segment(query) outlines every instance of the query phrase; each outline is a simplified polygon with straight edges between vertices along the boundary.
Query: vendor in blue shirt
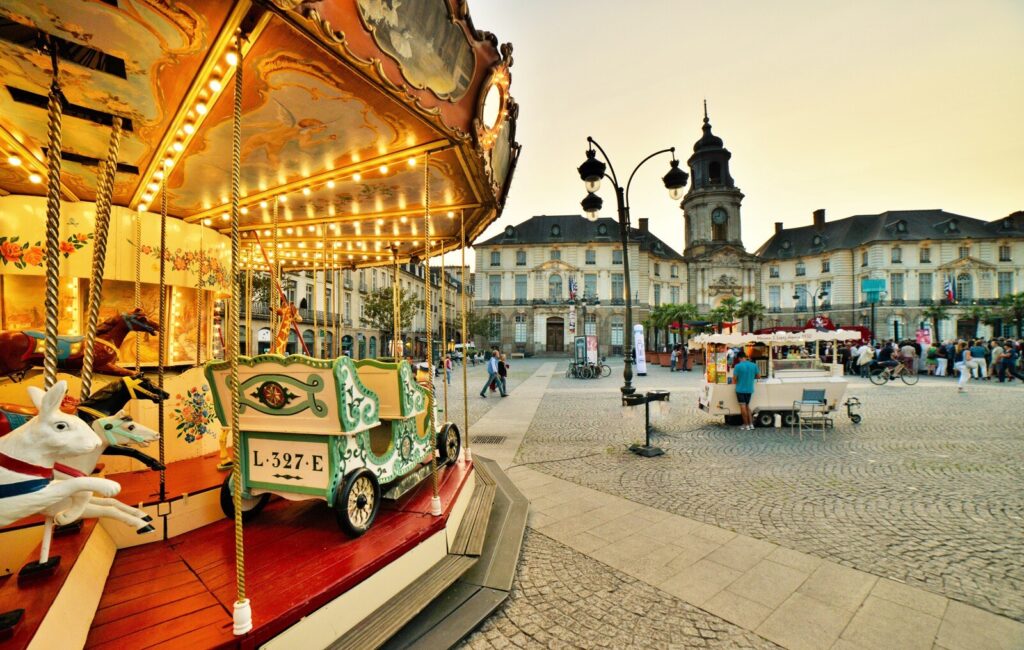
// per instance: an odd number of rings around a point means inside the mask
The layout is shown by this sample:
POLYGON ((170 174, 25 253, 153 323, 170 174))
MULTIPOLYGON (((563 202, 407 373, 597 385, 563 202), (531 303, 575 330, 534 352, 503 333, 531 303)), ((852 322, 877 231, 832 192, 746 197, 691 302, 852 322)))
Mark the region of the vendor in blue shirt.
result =
POLYGON ((758 369, 756 364, 748 360, 744 351, 740 350, 736 355, 737 363, 733 369, 733 373, 736 389, 737 400, 739 404, 743 423, 740 430, 750 430, 754 428, 749 405, 755 388, 755 381, 758 376, 758 369))

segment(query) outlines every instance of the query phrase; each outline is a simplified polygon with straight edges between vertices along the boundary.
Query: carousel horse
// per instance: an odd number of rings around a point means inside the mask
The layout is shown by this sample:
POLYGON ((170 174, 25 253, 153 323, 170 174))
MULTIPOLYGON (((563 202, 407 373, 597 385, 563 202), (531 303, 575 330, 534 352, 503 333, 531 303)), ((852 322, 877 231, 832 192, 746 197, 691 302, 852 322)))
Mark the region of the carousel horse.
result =
MULTIPOLYGON (((147 377, 140 375, 124 377, 108 384, 95 392, 87 399, 79 403, 67 397, 61 407, 64 412, 73 414, 77 411, 78 416, 87 423, 92 424, 95 420, 121 411, 131 399, 146 399, 156 403, 168 399, 170 395, 151 382, 147 377)), ((36 411, 32 408, 14 404, 0 403, 0 437, 25 423, 36 411)), ((136 449, 111 442, 102 450, 104 455, 129 457, 139 461, 152 470, 158 471, 164 469, 163 465, 157 460, 136 449)))
MULTIPOLYGON (((133 372, 117 365, 120 347, 128 333, 133 331, 153 334, 159 331, 160 324, 150 320, 140 307, 132 311, 111 317, 98 326, 94 346, 94 370, 99 373, 121 376, 131 376, 133 372)), ((31 366, 42 366, 44 355, 43 349, 45 336, 42 332, 33 330, 14 330, 0 332, 0 376, 7 376, 19 382, 31 366)), ((84 354, 82 336, 60 336, 58 340, 58 367, 64 369, 79 369, 82 365, 84 354)))
POLYGON ((0 526, 4 526, 26 517, 40 513, 53 517, 57 524, 71 523, 81 518, 92 492, 106 498, 117 496, 120 490, 120 484, 106 479, 79 475, 63 480, 54 480, 54 464, 63 458, 89 453, 99 448, 101 441, 90 426, 76 416, 67 414, 59 409, 67 388, 66 381, 57 381, 47 392, 35 387, 29 387, 28 392, 39 413, 22 426, 0 438, 0 526))
MULTIPOLYGON (((159 439, 159 433, 135 422, 127 413, 122 411, 113 415, 96 418, 91 425, 93 430, 101 440, 101 445, 95 450, 78 456, 66 458, 54 464, 54 475, 58 480, 91 473, 96 466, 99 457, 110 446, 122 444, 137 444, 144 447, 153 441, 159 439)), ((144 534, 155 530, 150 524, 152 518, 144 512, 126 505, 112 498, 90 497, 83 510, 82 518, 113 518, 135 529, 138 534, 144 534)))

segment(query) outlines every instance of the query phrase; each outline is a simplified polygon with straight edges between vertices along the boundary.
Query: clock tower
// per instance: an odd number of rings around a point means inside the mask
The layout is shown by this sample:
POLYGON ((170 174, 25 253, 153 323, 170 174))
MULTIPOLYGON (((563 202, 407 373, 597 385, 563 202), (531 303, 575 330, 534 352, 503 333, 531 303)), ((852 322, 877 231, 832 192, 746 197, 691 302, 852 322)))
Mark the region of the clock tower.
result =
POLYGON ((694 144, 694 152, 688 160, 692 184, 681 205, 684 212, 685 234, 685 256, 701 255, 712 249, 727 245, 744 250, 741 238, 740 208, 743 195, 735 185, 729 169, 731 154, 724 146, 722 139, 713 134, 705 103, 705 108, 702 137, 694 144))
POLYGON ((681 204, 684 213, 685 235, 684 255, 687 272, 687 301, 703 311, 719 305, 727 298, 757 301, 760 295, 760 259, 745 251, 741 237, 741 203, 744 195, 735 185, 729 169, 731 154, 724 146, 722 139, 713 134, 705 101, 704 111, 703 134, 694 146, 693 153, 688 160, 692 183, 681 204))

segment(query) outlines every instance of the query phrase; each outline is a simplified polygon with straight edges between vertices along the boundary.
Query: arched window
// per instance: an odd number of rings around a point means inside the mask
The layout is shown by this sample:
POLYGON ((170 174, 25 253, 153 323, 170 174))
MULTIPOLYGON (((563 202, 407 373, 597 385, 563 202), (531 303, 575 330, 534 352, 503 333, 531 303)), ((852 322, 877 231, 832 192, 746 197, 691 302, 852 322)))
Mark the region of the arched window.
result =
POLYGON ((309 354, 316 356, 316 352, 314 340, 314 333, 312 330, 308 329, 303 331, 302 335, 305 346, 309 351, 309 354))
POLYGON ((369 358, 376 358, 377 354, 377 337, 370 337, 369 344, 369 358))
POLYGON ((293 328, 289 333, 286 345, 286 354, 295 354, 298 349, 298 339, 293 328))
POLYGON ((562 298, 562 280, 560 274, 553 274, 549 279, 549 300, 554 301, 560 301, 562 298))
POLYGON ((718 162, 710 162, 708 170, 708 179, 709 183, 714 185, 721 184, 721 164, 718 162))
POLYGON ((257 354, 263 354, 268 352, 270 347, 270 342, 272 338, 272 334, 270 328, 265 327, 257 331, 257 345, 256 350, 257 354))
POLYGON ((361 333, 358 337, 358 352, 357 359, 362 359, 366 357, 366 339, 361 333))
POLYGON ((973 300, 973 284, 971 276, 965 272, 957 276, 956 283, 957 292, 956 299, 959 302, 965 302, 973 300))
POLYGON ((244 355, 248 353, 247 350, 247 333, 245 325, 239 325, 239 353, 244 355))
POLYGON ((352 349, 353 341, 352 336, 348 335, 342 335, 342 352, 344 355, 351 356, 352 354, 352 349))

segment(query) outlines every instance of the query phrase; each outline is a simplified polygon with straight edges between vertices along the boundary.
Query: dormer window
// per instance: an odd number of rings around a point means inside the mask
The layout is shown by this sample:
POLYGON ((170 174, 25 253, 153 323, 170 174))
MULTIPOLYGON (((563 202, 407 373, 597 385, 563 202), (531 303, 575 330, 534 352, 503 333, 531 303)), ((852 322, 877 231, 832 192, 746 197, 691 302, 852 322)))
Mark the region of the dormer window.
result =
POLYGON ((907 225, 906 221, 901 220, 896 223, 896 233, 907 233, 907 225))
POLYGON ((1002 226, 1003 230, 1012 230, 1014 227, 1013 219, 1008 217, 1003 219, 1002 226))
POLYGON ((955 220, 950 220, 947 226, 948 232, 959 232, 958 222, 955 220))
POLYGON ((822 237, 819 235, 814 235, 812 242, 813 246, 818 247, 822 245, 823 241, 822 237))
POLYGON ((557 224, 551 226, 551 230, 550 232, 552 237, 561 237, 561 227, 557 224))
POLYGON ((607 236, 608 232, 607 224, 602 223, 598 225, 597 230, 598 235, 603 236, 607 236))
POLYGON ((791 246, 791 242, 788 240, 783 240, 780 245, 782 249, 786 251, 790 250, 791 246))
POLYGON ((505 228, 504 234, 505 238, 509 238, 510 239, 515 237, 516 231, 514 227, 510 225, 505 228))

